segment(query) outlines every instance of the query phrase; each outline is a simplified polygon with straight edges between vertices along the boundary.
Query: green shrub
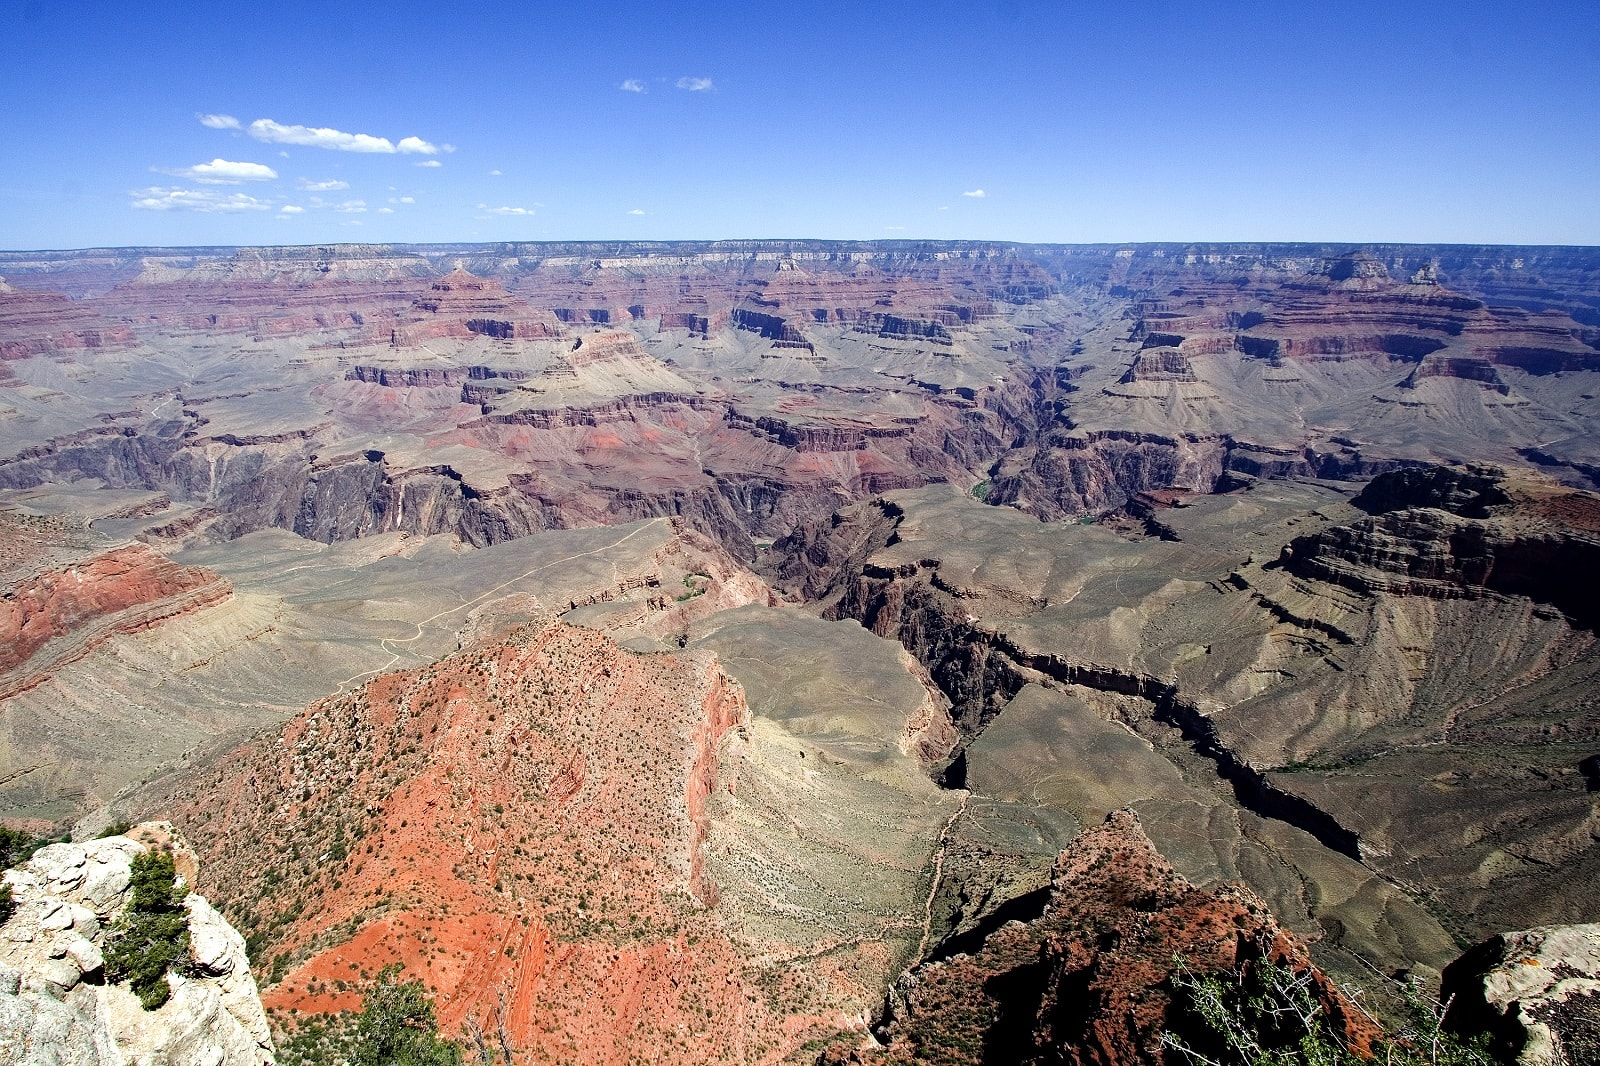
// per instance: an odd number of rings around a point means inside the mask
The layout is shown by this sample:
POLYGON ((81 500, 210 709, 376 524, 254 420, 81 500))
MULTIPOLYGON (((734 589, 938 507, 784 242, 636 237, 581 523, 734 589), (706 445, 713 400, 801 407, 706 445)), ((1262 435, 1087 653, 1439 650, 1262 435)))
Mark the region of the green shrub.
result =
MULTIPOLYGON (((1348 1047, 1317 996, 1311 973, 1260 960, 1222 973, 1195 975, 1180 960, 1173 979, 1174 1006, 1162 1044, 1194 1066, 1365 1066, 1369 1061, 1348 1047)), ((1390 1066, 1495 1066, 1483 1040, 1469 1042, 1441 1030, 1444 1007, 1423 996, 1414 984, 1401 988, 1410 1018, 1406 1026, 1384 1034, 1374 1043, 1372 1060, 1390 1066)))
POLYGON ((127 980, 146 1010, 155 1010, 165 1003, 171 991, 166 976, 175 965, 181 965, 188 960, 189 936, 186 913, 181 904, 188 890, 177 885, 173 857, 167 852, 150 852, 133 858, 130 903, 109 934, 104 954, 107 979, 114 981, 127 980))
POLYGON ((30 834, 0 826, 0 870, 24 863, 44 842, 36 840, 30 834))
POLYGON ((355 1042, 350 1058, 351 1066, 460 1066, 463 1054, 459 1045, 438 1036, 434 1007, 421 980, 399 981, 400 965, 390 965, 380 971, 373 986, 365 993, 362 1011, 357 1020, 355 1042))
POLYGON ((0 924, 8 921, 15 911, 16 906, 11 885, 7 884, 0 886, 0 924))

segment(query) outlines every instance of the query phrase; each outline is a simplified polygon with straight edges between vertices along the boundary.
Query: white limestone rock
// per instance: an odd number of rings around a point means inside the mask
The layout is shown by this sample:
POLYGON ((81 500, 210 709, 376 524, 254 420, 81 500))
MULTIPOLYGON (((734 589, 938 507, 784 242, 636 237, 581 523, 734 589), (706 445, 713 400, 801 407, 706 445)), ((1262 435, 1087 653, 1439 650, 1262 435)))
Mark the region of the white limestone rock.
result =
MULTIPOLYGON (((203 897, 191 893, 186 899, 194 976, 168 975, 173 994, 159 1010, 146 1011, 126 985, 103 985, 104 942, 128 901, 132 858, 147 851, 145 845, 124 836, 42 848, 23 867, 4 873, 17 905, 13 917, 0 928, 0 1066, 273 1066, 275 1061, 267 1021, 250 969, 243 938, 203 897)), ((171 826, 162 826, 163 839, 171 839, 171 826)))
POLYGON ((1468 951, 1445 971, 1443 992, 1451 998, 1450 1019, 1494 1033, 1504 1052, 1515 1053, 1518 1066, 1575 1066, 1586 1057, 1572 1054, 1572 1045, 1591 1047, 1600 1037, 1600 923, 1552 926, 1501 934, 1468 951))

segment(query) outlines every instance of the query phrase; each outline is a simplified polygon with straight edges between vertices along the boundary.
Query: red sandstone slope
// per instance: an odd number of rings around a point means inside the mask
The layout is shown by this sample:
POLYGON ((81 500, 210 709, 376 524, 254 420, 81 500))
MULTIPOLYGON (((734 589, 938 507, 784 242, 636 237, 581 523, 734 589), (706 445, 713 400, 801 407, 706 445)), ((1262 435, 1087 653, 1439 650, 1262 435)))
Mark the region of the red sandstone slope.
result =
MULTIPOLYGON (((886 1048, 830 1052, 824 1061, 890 1064, 929 1061, 944 1063, 1037 1062, 1107 1066, 1182 1061, 1176 1054, 1163 1059, 1160 1038, 1171 1024, 1171 981, 1180 955, 1193 973, 1227 970, 1263 957, 1301 971, 1313 968, 1303 947, 1277 925, 1264 902, 1245 889, 1200 890, 1180 876, 1155 849, 1132 811, 1119 811, 1075 840, 1056 862, 1045 913, 1029 922, 1010 922, 964 953, 917 967, 901 979, 892 998, 886 1048)), ((1379 1030, 1324 977, 1313 969, 1314 992, 1353 1047, 1367 1048, 1379 1030)))
POLYGON ((0 601, 0 700, 32 686, 62 664, 80 658, 116 633, 137 631, 173 616, 206 607, 225 599, 232 591, 228 583, 209 569, 176 565, 145 545, 132 545, 98 555, 74 565, 47 571, 15 585, 0 601))
POLYGON ((325 1012, 358 1006, 357 981, 398 960, 434 990, 447 1032, 473 1020, 491 1032, 503 1020, 520 1062, 724 1062, 769 1061, 841 1026, 843 1020, 807 1015, 782 972, 756 982, 707 905, 717 894, 699 859, 706 798, 715 781, 717 740, 747 716, 742 692, 707 654, 634 655, 593 631, 546 621, 421 669, 379 677, 357 692, 314 705, 279 732, 265 735, 177 791, 172 813, 202 855, 204 887, 252 939, 253 956, 270 980, 263 1000, 277 1011, 325 1012))

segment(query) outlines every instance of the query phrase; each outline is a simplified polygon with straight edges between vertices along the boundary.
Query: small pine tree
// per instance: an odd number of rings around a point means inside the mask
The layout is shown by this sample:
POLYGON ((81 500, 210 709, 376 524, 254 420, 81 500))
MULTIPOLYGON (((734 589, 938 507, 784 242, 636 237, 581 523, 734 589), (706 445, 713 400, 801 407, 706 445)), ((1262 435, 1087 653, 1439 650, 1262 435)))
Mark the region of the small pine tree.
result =
POLYGON ((356 1025, 355 1045, 350 1056, 350 1066, 462 1066, 462 1051, 458 1044, 438 1037, 434 1007, 421 980, 399 981, 401 966, 396 964, 383 968, 364 998, 363 1008, 356 1025))
POLYGON ((164 1004, 170 995, 168 972, 188 959, 189 943, 187 915, 181 904, 188 890, 177 885, 173 857, 167 852, 150 852, 133 858, 130 903, 111 931, 104 954, 107 978, 113 981, 127 980, 145 1009, 154 1011, 164 1004))
POLYGON ((0 869, 6 869, 26 861, 41 842, 35 840, 30 834, 0 826, 0 869))

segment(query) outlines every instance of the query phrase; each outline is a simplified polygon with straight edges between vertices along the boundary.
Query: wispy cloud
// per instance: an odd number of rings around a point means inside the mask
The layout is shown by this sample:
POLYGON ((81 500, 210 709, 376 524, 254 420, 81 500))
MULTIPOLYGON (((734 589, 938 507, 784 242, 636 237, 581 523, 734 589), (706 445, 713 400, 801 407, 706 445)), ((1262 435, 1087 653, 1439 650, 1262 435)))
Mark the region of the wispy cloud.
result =
POLYGON ((223 194, 212 190, 162 187, 152 187, 131 192, 130 207, 141 210, 166 211, 188 211, 202 213, 239 213, 271 210, 273 201, 256 198, 243 193, 223 194))
POLYGON ((234 185, 249 181, 264 181, 277 179, 278 173, 271 168, 261 164, 246 162, 235 162, 217 158, 210 162, 179 169, 157 169, 157 172, 185 178, 204 184, 219 185, 234 185))
POLYGON ((885 231, 902 231, 906 229, 906 227, 902 225, 892 225, 883 227, 885 231))
POLYGON ((418 167, 431 168, 437 168, 443 165, 438 159, 429 159, 413 164, 418 167))
POLYGON ((281 215, 296 215, 305 213, 305 208, 297 205, 285 205, 279 209, 281 215))
POLYGON ((713 89, 713 80, 708 77, 699 77, 685 76, 679 78, 675 83, 677 88, 693 92, 709 91, 713 89))
POLYGON ((337 179, 331 179, 319 181, 314 181, 302 178, 298 183, 300 188, 312 192, 339 191, 345 190, 350 187, 348 182, 337 179))
MULTIPOLYGON (((415 136, 404 137, 396 144, 387 138, 363 133, 351 133, 332 128, 282 124, 270 119, 256 119, 248 128, 249 135, 264 142, 314 147, 332 150, 378 154, 409 154, 434 155, 455 151, 451 144, 438 145, 415 136)), ((202 121, 206 118, 226 119, 233 124, 230 128, 238 128, 238 122, 228 116, 203 116, 202 121)))
POLYGON ((502 171, 498 169, 493 169, 489 172, 489 176, 502 176, 502 171))
POLYGON ((248 128, 249 135, 264 142, 316 147, 325 149, 365 153, 394 154, 397 148, 386 138, 360 133, 349 133, 335 129, 281 124, 273 120, 264 118, 253 121, 248 128))
POLYGON ((645 85, 638 79, 630 78, 623 81, 618 87, 622 91, 641 94, 647 91, 645 85))
POLYGON ((536 212, 530 208, 507 206, 486 209, 490 215, 506 216, 533 216, 536 212))
POLYGON ((647 213, 641 209, 633 209, 627 212, 628 214, 634 216, 643 216, 647 213))
POLYGON ((965 197, 979 199, 986 198, 987 194, 984 189, 980 188, 961 193, 965 197))
POLYGON ((950 210, 950 205, 942 205, 937 209, 940 211, 946 211, 950 210))
POLYGON ((335 210, 342 213, 364 213, 367 209, 365 202, 358 199, 351 199, 343 202, 335 207, 335 210))
POLYGON ((230 115, 202 113, 197 115, 199 122, 206 127, 214 129, 231 129, 236 130, 241 128, 241 124, 238 119, 230 115))
POLYGON ((390 207, 379 207, 376 213, 381 214, 394 214, 394 209, 390 207))
POLYGON ((411 196, 400 196, 398 197, 390 197, 388 202, 392 204, 415 204, 415 199, 411 196))
POLYGON ((442 150, 448 151, 452 150, 451 146, 439 146, 414 136, 409 136, 400 140, 397 145, 397 149, 400 153, 413 154, 436 155, 442 150))

